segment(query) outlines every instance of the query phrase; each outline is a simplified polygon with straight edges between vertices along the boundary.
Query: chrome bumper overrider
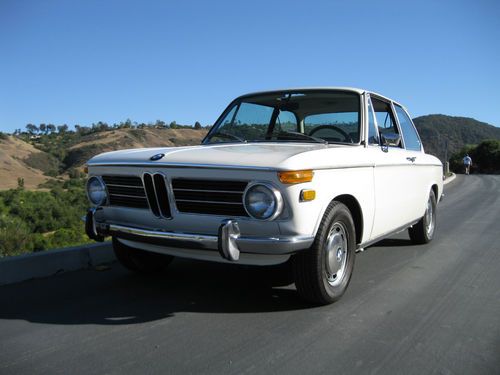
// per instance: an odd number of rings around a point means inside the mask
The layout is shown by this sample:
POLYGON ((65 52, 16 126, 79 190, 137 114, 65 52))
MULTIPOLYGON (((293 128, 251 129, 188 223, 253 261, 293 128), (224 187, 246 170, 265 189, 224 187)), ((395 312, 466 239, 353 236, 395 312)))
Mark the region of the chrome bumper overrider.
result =
POLYGON ((110 236, 169 247, 220 251, 219 252, 223 258, 234 261, 239 260, 239 253, 266 254, 272 254, 276 255, 289 254, 309 248, 314 241, 314 237, 300 236, 260 237, 254 236, 241 236, 238 224, 235 220, 226 220, 222 221, 217 235, 211 235, 150 230, 114 224, 96 223, 94 217, 94 211, 90 210, 86 217, 87 236, 101 242, 104 236, 110 236))

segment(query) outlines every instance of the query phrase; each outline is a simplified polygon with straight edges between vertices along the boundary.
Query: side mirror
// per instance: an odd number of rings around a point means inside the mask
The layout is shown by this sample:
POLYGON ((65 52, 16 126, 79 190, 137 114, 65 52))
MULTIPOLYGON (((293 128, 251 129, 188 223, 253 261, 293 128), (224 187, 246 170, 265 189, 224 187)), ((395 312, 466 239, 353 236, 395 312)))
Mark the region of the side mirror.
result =
POLYGON ((401 135, 394 133, 382 133, 380 134, 381 138, 381 141, 383 146, 392 146, 397 147, 400 145, 401 139, 401 135))

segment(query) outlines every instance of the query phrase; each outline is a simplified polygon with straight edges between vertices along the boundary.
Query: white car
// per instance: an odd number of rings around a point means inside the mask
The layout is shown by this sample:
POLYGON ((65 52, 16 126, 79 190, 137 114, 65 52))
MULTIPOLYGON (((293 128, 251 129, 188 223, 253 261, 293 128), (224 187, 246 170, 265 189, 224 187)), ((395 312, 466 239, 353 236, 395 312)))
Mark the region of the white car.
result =
POLYGON ((114 250, 119 261, 130 270, 149 272, 161 270, 176 256, 197 259, 258 265, 290 263, 298 293, 316 304, 327 304, 339 299, 345 291, 352 275, 356 251, 407 228, 414 243, 421 244, 432 240, 436 225, 436 207, 443 191, 441 162, 424 151, 418 134, 405 108, 391 99, 364 90, 349 88, 308 88, 253 93, 236 98, 222 114, 200 145, 188 147, 134 149, 104 153, 94 157, 88 163, 87 195, 93 207, 86 216, 86 233, 96 241, 112 235, 114 250))

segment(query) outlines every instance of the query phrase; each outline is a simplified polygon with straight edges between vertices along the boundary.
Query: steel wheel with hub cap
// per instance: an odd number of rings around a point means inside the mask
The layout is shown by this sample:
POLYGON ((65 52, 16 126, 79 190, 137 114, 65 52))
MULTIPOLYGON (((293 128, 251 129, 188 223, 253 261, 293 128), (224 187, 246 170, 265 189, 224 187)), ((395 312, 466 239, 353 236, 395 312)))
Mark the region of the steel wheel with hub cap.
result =
POLYGON ((409 228, 409 236, 413 243, 418 244, 425 244, 430 242, 433 238, 434 233, 436 225, 436 199, 435 194, 433 190, 431 190, 428 200, 425 213, 418 223, 409 228))
POLYGON ((314 303, 321 304, 329 304, 339 299, 344 293, 349 283, 353 271, 355 254, 355 228, 351 213, 345 205, 334 200, 326 210, 313 244, 310 249, 300 252, 293 257, 293 268, 296 287, 300 296, 314 303))

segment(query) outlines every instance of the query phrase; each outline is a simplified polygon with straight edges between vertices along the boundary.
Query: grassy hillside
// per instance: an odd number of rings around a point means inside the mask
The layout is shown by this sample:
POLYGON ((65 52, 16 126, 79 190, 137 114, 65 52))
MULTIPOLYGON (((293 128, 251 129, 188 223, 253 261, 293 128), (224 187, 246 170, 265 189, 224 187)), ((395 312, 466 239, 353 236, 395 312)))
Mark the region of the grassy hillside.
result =
POLYGON ((434 155, 444 161, 445 155, 445 147, 447 142, 448 148, 448 158, 463 148, 467 145, 476 145, 487 139, 493 139, 500 140, 500 128, 476 120, 471 118, 449 116, 437 114, 438 115, 429 115, 418 117, 413 120, 418 130, 425 148, 426 152, 434 155))
POLYGON ((5 136, 0 139, 0 190, 15 188, 18 186, 18 179, 23 179, 25 188, 30 189, 34 189, 40 184, 44 183, 51 178, 44 174, 44 169, 54 163, 54 159, 48 154, 37 149, 32 145, 16 138, 12 136, 5 136))
POLYGON ((206 130, 183 129, 167 129, 145 128, 143 129, 123 129, 100 132, 84 136, 76 143, 68 149, 63 161, 65 169, 75 168, 79 168, 91 157, 103 152, 123 149, 149 147, 167 147, 193 145, 199 144, 206 133, 206 130))
POLYGON ((36 137, 25 134, 18 137, 3 134, 0 138, 0 190, 18 187, 18 179, 22 179, 25 188, 30 190, 55 186, 56 180, 62 182, 70 176, 80 177, 78 173, 87 160, 96 155, 103 152, 132 148, 153 147, 167 147, 193 145, 199 144, 208 130, 187 128, 177 129, 151 127, 139 129, 133 128, 105 130, 82 135, 72 132, 45 134, 36 137))

